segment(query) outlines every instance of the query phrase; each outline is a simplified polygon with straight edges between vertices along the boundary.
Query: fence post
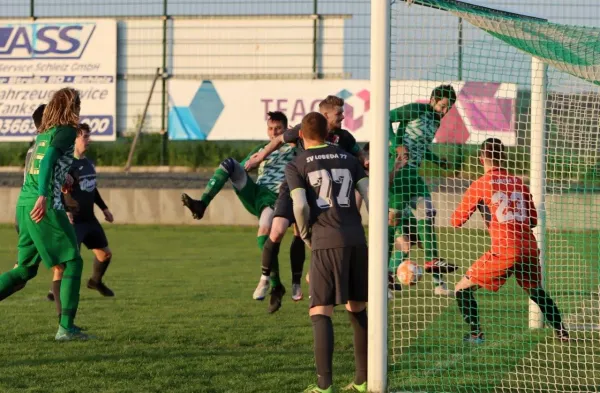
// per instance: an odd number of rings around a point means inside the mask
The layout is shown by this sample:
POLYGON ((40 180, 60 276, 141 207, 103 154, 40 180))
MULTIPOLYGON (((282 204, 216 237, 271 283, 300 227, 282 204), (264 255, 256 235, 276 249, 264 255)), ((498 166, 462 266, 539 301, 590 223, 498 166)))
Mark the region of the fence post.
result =
POLYGON ((312 47, 313 52, 312 67, 313 79, 319 79, 322 77, 318 71, 318 25, 319 21, 318 10, 318 0, 313 0, 313 49, 312 47))
POLYGON ((162 30, 163 28, 162 47, 162 88, 161 111, 161 130, 162 134, 161 153, 161 165, 168 165, 168 141, 167 118, 167 109, 166 111, 168 97, 167 86, 167 80, 168 76, 167 67, 167 44, 168 22, 169 18, 168 11, 168 0, 163 0, 163 13, 162 17, 163 21, 162 30))
POLYGON ((458 80, 462 82, 463 76, 463 19, 459 17, 458 20, 458 37, 457 41, 458 49, 458 80))
MULTIPOLYGON (((458 81, 462 81, 463 79, 463 19, 459 17, 458 20, 458 36, 457 40, 458 50, 458 68, 457 73, 458 81)), ((456 149, 453 166, 454 175, 456 175, 458 171, 462 171, 462 167, 464 160, 464 144, 459 142, 456 149)))

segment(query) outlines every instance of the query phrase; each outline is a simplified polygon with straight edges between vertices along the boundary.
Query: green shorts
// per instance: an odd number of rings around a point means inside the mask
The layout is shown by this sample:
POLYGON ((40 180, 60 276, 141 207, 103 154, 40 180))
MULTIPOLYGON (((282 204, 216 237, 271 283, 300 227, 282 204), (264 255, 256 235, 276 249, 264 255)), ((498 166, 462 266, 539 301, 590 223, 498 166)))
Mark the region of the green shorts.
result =
POLYGON ((70 222, 65 211, 52 209, 48 209, 45 216, 40 223, 36 223, 31 219, 30 213, 34 206, 17 206, 17 222, 19 230, 18 249, 18 266, 32 267, 38 265, 42 260, 48 268, 79 258, 80 256, 77 240, 74 228, 70 222))
POLYGON ((431 194, 427 185, 418 172, 418 168, 406 167, 402 168, 397 172, 393 182, 390 186, 389 193, 389 208, 399 211, 403 211, 404 209, 408 208, 410 203, 413 198, 426 197, 430 197, 431 194))
POLYGON ((277 199, 277 194, 266 187, 255 183, 249 176, 246 183, 246 184, 240 191, 236 190, 236 194, 248 212, 259 218, 263 210, 268 207, 273 208, 277 199))

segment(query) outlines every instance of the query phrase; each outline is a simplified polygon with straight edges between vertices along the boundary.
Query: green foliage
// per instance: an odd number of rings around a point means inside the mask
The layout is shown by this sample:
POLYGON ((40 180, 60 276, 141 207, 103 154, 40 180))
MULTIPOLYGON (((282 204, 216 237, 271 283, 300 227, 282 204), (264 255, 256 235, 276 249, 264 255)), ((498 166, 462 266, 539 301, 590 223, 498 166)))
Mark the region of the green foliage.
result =
MULTIPOLYGON (((241 161, 261 141, 167 141, 167 149, 168 165, 198 168, 211 168, 217 166, 224 158, 231 157, 241 161)), ((600 172, 595 158, 583 159, 577 149, 550 146, 547 153, 548 181, 575 181, 586 187, 600 187, 600 172)), ((468 179, 475 179, 483 173, 478 157, 478 145, 443 145, 433 145, 433 151, 450 163, 450 170, 442 170, 435 164, 425 161, 420 172, 427 177, 442 177, 458 175, 468 179)), ((132 141, 131 137, 122 137, 113 142, 101 142, 93 143, 88 154, 99 166, 125 166, 132 141)), ((133 161, 133 166, 161 166, 162 136, 157 134, 146 134, 139 138, 133 161)), ((26 152, 29 146, 29 142, 0 143, 0 166, 23 166, 26 152)), ((507 164, 508 168, 518 175, 528 175, 530 162, 529 147, 508 147, 507 164)))
POLYGON ((0 166, 24 166, 26 154, 26 152, 31 144, 28 142, 15 142, 11 143, 0 143, 0 166))
MULTIPOLYGON (((203 167, 213 167, 218 165, 224 158, 231 157, 241 161, 256 146, 262 142, 258 141, 232 142, 224 141, 167 141, 167 148, 168 164, 174 166, 203 167)), ((92 144, 87 155, 96 162, 97 166, 125 166, 133 139, 129 137, 122 137, 113 142, 98 142, 92 144)), ((139 137, 133 159, 133 166, 156 166, 161 165, 162 135, 150 134, 139 137)), ((26 152, 30 144, 26 142, 16 142, 0 144, 0 166, 24 166, 26 152)))

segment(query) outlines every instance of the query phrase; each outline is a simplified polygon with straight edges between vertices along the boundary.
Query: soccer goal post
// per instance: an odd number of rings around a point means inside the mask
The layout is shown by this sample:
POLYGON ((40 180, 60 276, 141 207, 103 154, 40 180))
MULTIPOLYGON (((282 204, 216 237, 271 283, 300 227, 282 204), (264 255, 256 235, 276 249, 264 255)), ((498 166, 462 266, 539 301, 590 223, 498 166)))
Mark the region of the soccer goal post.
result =
MULTIPOLYGON (((497 9, 468 0, 372 0, 371 5, 371 102, 369 252, 369 348, 368 385, 371 392, 532 392, 598 391, 600 376, 600 29, 556 24, 541 17, 497 9), (492 212, 478 202, 469 221, 462 228, 452 228, 452 215, 470 184, 485 173, 479 155, 479 145, 488 138, 499 138, 506 147, 504 167, 528 186, 539 217, 534 231, 540 254, 535 264, 527 263, 501 273, 490 268, 503 264, 503 253, 487 255, 491 242, 486 225, 492 212), (453 288, 467 273, 485 284, 468 303, 456 301, 453 288), (457 100, 446 110, 433 94, 438 87, 451 85, 457 100), (455 264, 458 270, 445 274, 420 273, 423 267, 441 263, 455 264), (561 341, 556 326, 567 328, 571 341, 561 341), (399 152, 407 152, 404 165, 394 168, 399 152), (412 266, 410 281, 399 266, 412 266)), ((519 195, 497 200, 496 218, 500 220, 523 214, 519 195)))

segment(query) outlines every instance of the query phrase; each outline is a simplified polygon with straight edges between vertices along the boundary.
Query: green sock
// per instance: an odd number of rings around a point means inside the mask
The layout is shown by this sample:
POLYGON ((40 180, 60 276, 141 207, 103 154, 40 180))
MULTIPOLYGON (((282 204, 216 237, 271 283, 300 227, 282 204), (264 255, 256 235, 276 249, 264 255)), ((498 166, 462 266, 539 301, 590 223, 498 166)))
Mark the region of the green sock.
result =
POLYGON ((216 170, 207 185, 201 199, 207 206, 212 200, 220 191, 223 187, 229 178, 229 174, 223 168, 219 167, 216 170))
POLYGON ((8 271, 0 275, 0 300, 3 300, 11 295, 18 290, 23 288, 23 287, 27 281, 22 278, 22 268, 18 267, 8 271))
POLYGON ((418 229, 419 237, 424 247, 426 261, 430 261, 439 258, 438 248, 437 244, 437 240, 433 223, 433 220, 427 219, 429 220, 418 220, 418 229))
POLYGON ((60 321, 60 326, 66 329, 70 329, 73 327, 74 321, 78 307, 80 293, 81 277, 83 266, 83 262, 80 256, 79 258, 68 262, 64 265, 66 265, 61 284, 60 293, 60 298, 62 306, 60 321))
POLYGON ((271 288, 272 288, 281 284, 279 273, 279 265, 278 260, 274 260, 271 265, 270 282, 271 288))
POLYGON ((262 251, 264 247, 264 245, 268 238, 268 235, 263 235, 261 236, 257 236, 257 241, 259 249, 262 251))

